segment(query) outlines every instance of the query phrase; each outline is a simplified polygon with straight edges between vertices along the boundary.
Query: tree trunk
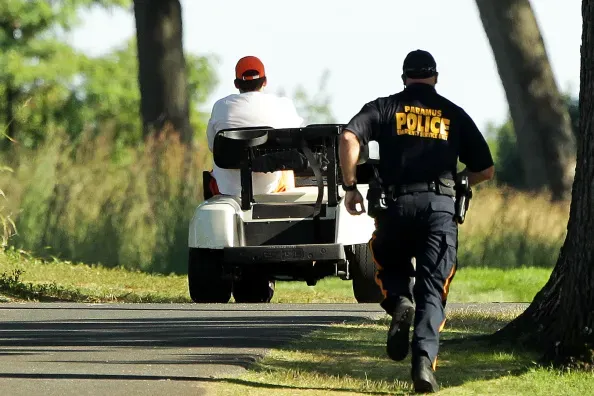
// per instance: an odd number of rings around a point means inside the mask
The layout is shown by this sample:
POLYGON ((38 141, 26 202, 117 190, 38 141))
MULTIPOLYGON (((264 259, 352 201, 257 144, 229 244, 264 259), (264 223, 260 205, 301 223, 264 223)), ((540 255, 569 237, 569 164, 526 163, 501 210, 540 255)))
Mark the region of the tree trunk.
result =
POLYGON ((192 133, 189 117, 189 101, 187 87, 186 67, 182 39, 183 38, 181 5, 179 0, 134 0, 134 8, 136 24, 139 68, 138 72, 141 95, 141 112, 143 120, 144 135, 160 131, 168 121, 180 134, 181 140, 186 143, 190 143, 192 139, 192 133))
POLYGON ((577 165, 574 182, 568 227, 568 233, 556 265, 548 282, 539 293, 526 311, 498 333, 505 339, 510 339, 529 344, 545 352, 547 359, 565 364, 579 361, 592 365, 594 358, 594 240, 594 153, 594 101, 591 93, 594 91, 594 0, 583 0, 582 6, 583 28, 582 32, 579 130, 577 142, 577 165))
POLYGON ((575 140, 572 132, 569 114, 557 87, 535 16, 528 0, 475 0, 483 26, 491 46, 500 77, 505 91, 524 168, 526 187, 534 192, 549 187, 553 200, 569 199, 575 168, 575 140))

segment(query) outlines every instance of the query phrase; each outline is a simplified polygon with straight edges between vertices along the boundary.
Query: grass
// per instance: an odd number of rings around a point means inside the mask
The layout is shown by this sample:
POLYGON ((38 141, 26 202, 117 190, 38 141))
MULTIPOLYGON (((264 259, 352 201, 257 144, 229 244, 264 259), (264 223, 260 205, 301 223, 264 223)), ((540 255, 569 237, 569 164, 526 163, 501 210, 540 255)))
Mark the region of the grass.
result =
MULTIPOLYGON (((11 245, 46 258, 56 257, 75 262, 100 263, 108 267, 123 267, 151 272, 184 274, 185 270, 188 225, 194 210, 202 195, 201 171, 210 167, 210 154, 199 141, 197 148, 188 149, 169 133, 150 139, 143 147, 124 149, 118 148, 107 133, 83 139, 75 146, 54 130, 38 150, 18 147, 0 156, 0 163, 10 167, 13 172, 0 172, 0 187, 10 199, 1 205, 3 213, 16 223, 18 234, 11 239, 11 245)), ((488 185, 476 190, 465 222, 460 228, 459 260, 462 267, 516 268, 525 267, 553 268, 564 239, 568 217, 569 203, 551 204, 545 196, 520 193, 488 185)))
MULTIPOLYGON (((385 358, 384 342, 388 321, 384 320, 353 324, 339 323, 273 351, 239 378, 220 379, 208 391, 221 396, 274 394, 279 396, 292 395, 403 395, 411 393, 408 362, 396 363, 385 358)), ((534 363, 536 356, 524 351, 497 349, 482 342, 468 338, 461 342, 460 338, 490 333, 509 322, 519 311, 502 314, 459 311, 449 315, 439 359, 438 379, 445 395, 575 395, 588 394, 593 376, 586 372, 562 372, 540 367, 534 363)), ((42 261, 12 247, 0 253, 0 302, 25 300, 46 301, 113 302, 189 302, 185 276, 153 274, 122 268, 112 268, 54 260, 42 261)), ((543 268, 496 269, 470 267, 459 271, 451 288, 449 302, 474 301, 530 301, 548 278, 550 270, 543 268)), ((274 302, 354 302, 350 283, 330 277, 312 288, 300 283, 279 282, 274 302)))
MULTIPOLYGON (((385 352, 385 339, 388 319, 355 324, 337 324, 311 334, 280 349, 274 350, 239 378, 226 380, 212 388, 212 394, 223 396, 242 396, 274 394, 278 396, 293 395, 406 395, 412 392, 409 360, 394 362, 387 358, 385 352)), ((498 348, 471 337, 493 332, 516 316, 520 311, 501 313, 455 311, 449 314, 447 324, 442 336, 442 344, 438 361, 437 379, 441 383, 441 395, 581 395, 590 393, 594 372, 562 372, 538 366, 533 362, 538 357, 526 351, 498 348)))
MULTIPOLYGON (((110 268, 99 265, 92 265, 55 260, 41 260, 11 247, 0 254, 0 295, 33 300, 57 300, 87 302, 190 302, 187 287, 187 279, 185 275, 150 273, 122 268, 110 268)), ((546 282, 550 274, 550 270, 542 268, 525 268, 506 270, 486 268, 469 268, 459 270, 451 287, 449 301, 458 302, 529 302, 546 282)), ((311 287, 301 282, 278 282, 272 303, 355 303, 352 291, 352 283, 335 278, 327 278, 311 287)))
MULTIPOLYGON (((544 268, 520 268, 505 270, 494 268, 466 268, 458 271, 450 288, 450 301, 459 302, 530 302, 534 296, 544 285, 550 276, 551 270, 544 268)), ((333 278, 326 278, 318 283, 315 287, 309 287, 302 283, 296 283, 282 282, 277 287, 273 302, 288 303, 355 302, 352 293, 351 282, 333 278)))
POLYGON ((138 270, 132 270, 58 261, 43 261, 29 256, 25 253, 10 249, 0 254, 0 295, 16 300, 49 301, 57 300, 79 302, 111 302, 144 303, 188 302, 186 280, 183 276, 154 274, 148 274, 138 270))
POLYGON ((553 268, 566 235, 569 212, 569 202, 551 203, 546 195, 521 193, 505 187, 496 188, 491 185, 487 186, 476 191, 470 205, 465 223, 459 227, 459 262, 462 267, 485 267, 506 269, 524 267, 534 267, 553 268))
POLYGON ((187 254, 188 223, 202 195, 201 172, 207 157, 205 148, 191 149, 182 144, 175 134, 165 131, 160 135, 151 137, 141 148, 119 149, 107 133, 94 138, 88 137, 75 145, 56 132, 37 150, 16 147, 0 159, 0 163, 8 163, 14 172, 0 174, 0 182, 9 198, 5 212, 13 214, 18 232, 11 240, 11 245, 47 258, 55 257, 78 262, 100 263, 109 267, 124 267, 159 273, 184 272, 187 254))
MULTIPOLYGON (((211 391, 220 396, 275 394, 279 396, 290 395, 404 395, 411 391, 408 362, 392 362, 385 357, 385 337, 388 321, 383 320, 360 323, 337 323, 273 351, 239 378, 222 379, 212 385, 211 391)), ((594 374, 586 372, 562 372, 540 367, 534 363, 537 357, 521 350, 499 349, 469 337, 493 332, 508 322, 520 312, 495 313, 458 310, 449 314, 439 358, 438 377, 444 395, 575 395, 588 394, 594 374)), ((56 260, 43 261, 11 248, 0 253, 0 302, 25 300, 95 302, 189 302, 185 276, 152 274, 121 268, 108 268, 97 265, 78 264, 56 260)), ((468 268, 459 271, 450 291, 450 302, 479 301, 529 301, 548 279, 549 270, 542 268, 525 268, 508 270, 468 268)), ((354 302, 349 282, 329 278, 312 287, 296 283, 279 282, 274 302, 354 302)))

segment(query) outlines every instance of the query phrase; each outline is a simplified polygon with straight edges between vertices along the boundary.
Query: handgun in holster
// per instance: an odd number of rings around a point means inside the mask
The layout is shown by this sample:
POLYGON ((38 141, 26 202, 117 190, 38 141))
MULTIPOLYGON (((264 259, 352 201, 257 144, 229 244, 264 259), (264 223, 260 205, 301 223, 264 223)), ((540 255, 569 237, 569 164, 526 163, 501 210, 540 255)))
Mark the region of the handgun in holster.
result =
POLYGON ((367 213, 370 217, 375 218, 382 212, 387 209, 386 198, 385 192, 381 184, 381 180, 379 176, 378 172, 375 166, 373 166, 373 169, 375 177, 370 181, 369 186, 367 193, 366 198, 368 202, 368 208, 367 213))
POLYGON ((466 213, 468 209, 469 205, 471 199, 473 194, 467 176, 459 176, 456 181, 455 188, 456 195, 455 200, 455 213, 454 217, 456 222, 459 224, 463 224, 465 219, 466 213))

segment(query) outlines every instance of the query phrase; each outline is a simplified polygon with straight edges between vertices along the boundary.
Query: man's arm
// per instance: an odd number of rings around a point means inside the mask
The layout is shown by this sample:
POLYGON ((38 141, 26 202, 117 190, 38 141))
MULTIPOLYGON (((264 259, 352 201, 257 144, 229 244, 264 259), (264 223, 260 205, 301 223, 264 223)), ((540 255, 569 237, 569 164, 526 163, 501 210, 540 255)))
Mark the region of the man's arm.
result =
POLYGON ((478 172, 471 172, 466 168, 460 172, 459 172, 458 176, 468 176, 468 181, 470 186, 473 186, 482 182, 487 181, 492 179, 494 175, 494 167, 493 165, 483 170, 478 172))
POLYGON ((494 175, 494 165, 490 149, 484 137, 470 116, 466 112, 462 110, 462 121, 460 149, 459 157, 461 162, 465 164, 466 168, 457 174, 460 176, 467 176, 470 186, 472 186, 492 179, 494 175))
POLYGON ((213 150, 214 140, 216 133, 216 119, 217 103, 215 103, 212 108, 211 115, 208 122, 207 127, 206 133, 208 146, 210 151, 212 152, 213 150))
POLYGON ((212 153, 213 149, 215 132, 214 127, 212 120, 211 118, 208 123, 206 134, 207 136, 207 141, 209 149, 212 153))
POLYGON ((339 142, 339 157, 343 179, 343 183, 348 186, 356 183, 356 164, 357 164, 360 152, 360 145, 359 138, 351 130, 344 130, 341 134, 339 142))
POLYGON ((366 103, 357 115, 355 115, 346 126, 341 134, 339 142, 339 157, 342 175, 343 175, 343 183, 348 186, 356 182, 356 165, 359 158, 361 145, 366 145, 371 140, 377 139, 377 133, 380 122, 381 114, 379 110, 377 101, 366 103))
MULTIPOLYGON (((356 183, 356 166, 359 158, 361 145, 366 144, 371 140, 376 137, 380 120, 380 112, 375 102, 369 102, 361 110, 349 123, 342 131, 339 141, 339 159, 341 168, 343 183, 346 186, 351 186, 356 183)), ((346 192, 344 201, 346 209, 351 215, 359 215, 365 212, 364 199, 358 189, 350 190, 346 192), (361 204, 361 210, 357 209, 357 204, 361 204)))

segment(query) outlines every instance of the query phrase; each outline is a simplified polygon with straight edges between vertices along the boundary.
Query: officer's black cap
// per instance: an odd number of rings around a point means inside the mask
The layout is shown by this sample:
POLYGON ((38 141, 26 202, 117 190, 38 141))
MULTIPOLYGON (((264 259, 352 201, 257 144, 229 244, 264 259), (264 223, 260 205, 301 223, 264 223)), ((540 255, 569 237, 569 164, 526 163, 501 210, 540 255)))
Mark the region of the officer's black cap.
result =
POLYGON ((436 64, 434 57, 428 52, 423 50, 417 49, 417 50, 409 52, 403 63, 403 75, 410 78, 428 78, 437 75, 436 64))

